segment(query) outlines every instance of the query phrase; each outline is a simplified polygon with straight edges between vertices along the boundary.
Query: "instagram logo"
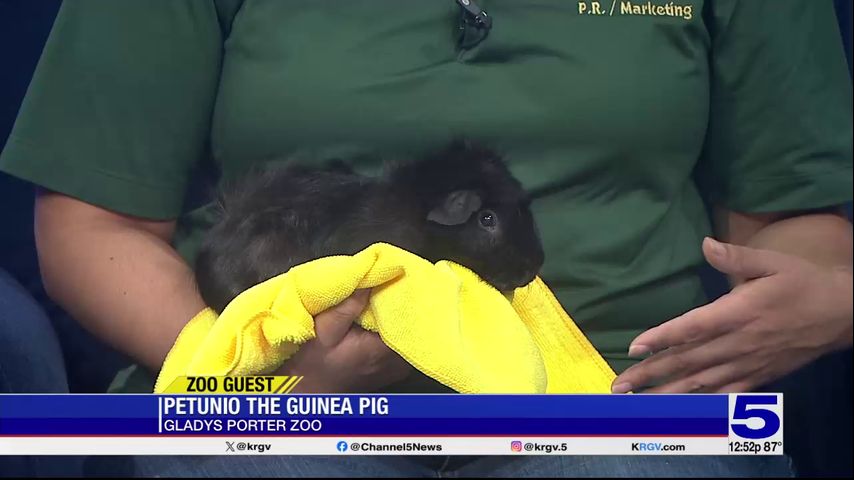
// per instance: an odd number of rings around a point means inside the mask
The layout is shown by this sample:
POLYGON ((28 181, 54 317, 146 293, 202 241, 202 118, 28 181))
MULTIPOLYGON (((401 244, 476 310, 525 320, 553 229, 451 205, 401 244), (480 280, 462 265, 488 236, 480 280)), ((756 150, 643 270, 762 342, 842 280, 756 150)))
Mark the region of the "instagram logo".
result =
POLYGON ((522 442, 520 441, 512 441, 511 444, 511 451, 516 452, 521 452, 522 450, 522 442))

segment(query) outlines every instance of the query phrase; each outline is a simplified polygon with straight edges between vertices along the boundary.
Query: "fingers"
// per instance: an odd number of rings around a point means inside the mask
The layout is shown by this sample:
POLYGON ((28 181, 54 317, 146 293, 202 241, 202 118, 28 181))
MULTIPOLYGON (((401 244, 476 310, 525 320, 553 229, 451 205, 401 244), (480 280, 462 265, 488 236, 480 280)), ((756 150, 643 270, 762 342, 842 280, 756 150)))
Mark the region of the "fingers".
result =
POLYGON ((716 269, 724 273, 747 279, 761 278, 777 273, 788 265, 788 258, 784 255, 773 251, 749 248, 747 247, 719 242, 707 236, 702 245, 703 253, 710 264, 716 269))
POLYGON ((321 344, 327 347, 337 345, 346 336, 354 322, 364 310, 367 304, 370 294, 370 289, 359 290, 338 305, 315 316, 315 324, 316 340, 321 344))
POLYGON ((371 332, 360 328, 354 329, 354 347, 362 351, 367 358, 367 363, 371 365, 383 365, 387 363, 402 365, 409 365, 406 361, 386 344, 382 339, 378 333, 371 332))
POLYGON ((752 382, 746 381, 737 381, 719 388, 717 389, 715 393, 740 393, 747 392, 751 391, 754 387, 752 382))
POLYGON ((744 382, 744 377, 751 375, 751 366, 741 362, 726 362, 671 382, 648 389, 646 393, 708 393, 719 392, 724 386, 733 385, 739 381, 744 382))
MULTIPOLYGON (((383 377, 382 381, 384 384, 391 383, 401 380, 411 373, 413 367, 383 341, 379 334, 359 328, 353 328, 354 348, 358 348, 366 359, 364 363, 367 369, 376 372, 383 377)), ((349 338, 341 343, 347 342, 349 338)))
POLYGON ((378 333, 372 332, 364 329, 358 325, 353 325, 343 338, 329 353, 330 357, 340 362, 357 363, 366 371, 371 370, 386 370, 389 365, 393 364, 401 367, 410 365, 386 344, 378 333))
POLYGON ((685 388, 681 391, 697 391, 711 386, 719 386, 732 380, 727 375, 739 373, 727 369, 709 371, 719 365, 730 364, 740 353, 733 351, 733 335, 726 335, 709 342, 704 341, 671 348, 655 355, 629 368, 615 379, 612 390, 615 393, 625 393, 649 385, 665 382, 665 384, 678 383, 674 388, 685 388), (691 375, 706 371, 707 375, 699 378, 691 375))
POLYGON ((355 324, 337 346, 328 351, 324 360, 329 365, 338 365, 337 370, 350 372, 344 375, 351 380, 358 378, 356 382, 349 382, 348 390, 363 392, 373 391, 404 379, 413 371, 413 367, 383 342, 379 334, 365 330, 355 324))
POLYGON ((315 316, 316 339, 301 347, 295 355, 288 360, 287 372, 312 378, 304 383, 303 388, 305 392, 363 392, 372 391, 403 379, 411 373, 413 367, 386 345, 378 334, 367 331, 354 323, 367 306, 370 290, 358 291, 339 304, 315 316))
POLYGON ((746 308, 739 294, 730 293, 709 304, 699 307, 649 330, 641 334, 632 341, 628 351, 629 356, 638 357, 663 350, 667 348, 714 338, 734 329, 751 319, 755 313, 746 308))
POLYGON ((612 382, 612 393, 625 393, 638 390, 659 380, 667 378, 675 372, 679 370, 682 360, 681 356, 695 345, 686 345, 668 349, 628 368, 612 382))
POLYGON ((401 357, 389 349, 390 354, 388 358, 384 361, 382 370, 383 374, 382 383, 385 385, 396 383, 406 378, 414 371, 414 367, 401 357))

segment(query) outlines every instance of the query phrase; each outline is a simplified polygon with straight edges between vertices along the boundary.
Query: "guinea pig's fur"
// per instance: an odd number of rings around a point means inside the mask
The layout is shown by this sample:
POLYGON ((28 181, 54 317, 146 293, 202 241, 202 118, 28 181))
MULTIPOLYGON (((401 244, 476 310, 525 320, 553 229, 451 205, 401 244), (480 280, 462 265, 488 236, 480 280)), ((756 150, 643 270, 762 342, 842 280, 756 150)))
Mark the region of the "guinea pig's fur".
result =
POLYGON ((455 141, 445 148, 414 161, 391 165, 380 177, 358 175, 345 163, 339 161, 324 167, 297 165, 270 168, 249 174, 221 196, 221 217, 204 239, 194 268, 201 298, 218 313, 239 293, 296 265, 322 257, 340 254, 352 255, 377 242, 393 244, 431 261, 449 260, 468 267, 497 289, 505 291, 528 284, 538 273, 544 260, 544 254, 530 206, 530 199, 498 155, 490 150, 467 141, 455 141))

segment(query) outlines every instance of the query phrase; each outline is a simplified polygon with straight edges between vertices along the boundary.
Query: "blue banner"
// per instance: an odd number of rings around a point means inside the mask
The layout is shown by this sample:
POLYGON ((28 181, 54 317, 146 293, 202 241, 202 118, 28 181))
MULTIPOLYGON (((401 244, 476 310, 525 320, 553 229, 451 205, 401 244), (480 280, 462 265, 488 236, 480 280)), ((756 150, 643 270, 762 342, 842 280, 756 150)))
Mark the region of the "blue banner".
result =
POLYGON ((0 436, 201 436, 241 434, 291 436, 364 435, 377 436, 501 436, 506 435, 581 436, 725 436, 729 434, 729 395, 246 395, 0 395, 0 436))

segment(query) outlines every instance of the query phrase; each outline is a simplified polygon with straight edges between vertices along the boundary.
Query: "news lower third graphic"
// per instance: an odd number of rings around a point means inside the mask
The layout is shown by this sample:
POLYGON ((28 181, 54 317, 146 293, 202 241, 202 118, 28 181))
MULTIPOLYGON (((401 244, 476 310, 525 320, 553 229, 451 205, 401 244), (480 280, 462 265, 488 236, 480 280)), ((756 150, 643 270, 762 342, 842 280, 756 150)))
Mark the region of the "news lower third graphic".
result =
POLYGON ((783 454, 783 398, 782 394, 592 395, 288 395, 300 377, 247 377, 240 380, 215 377, 182 378, 164 395, 0 395, 0 455, 432 455, 778 455, 783 454))

